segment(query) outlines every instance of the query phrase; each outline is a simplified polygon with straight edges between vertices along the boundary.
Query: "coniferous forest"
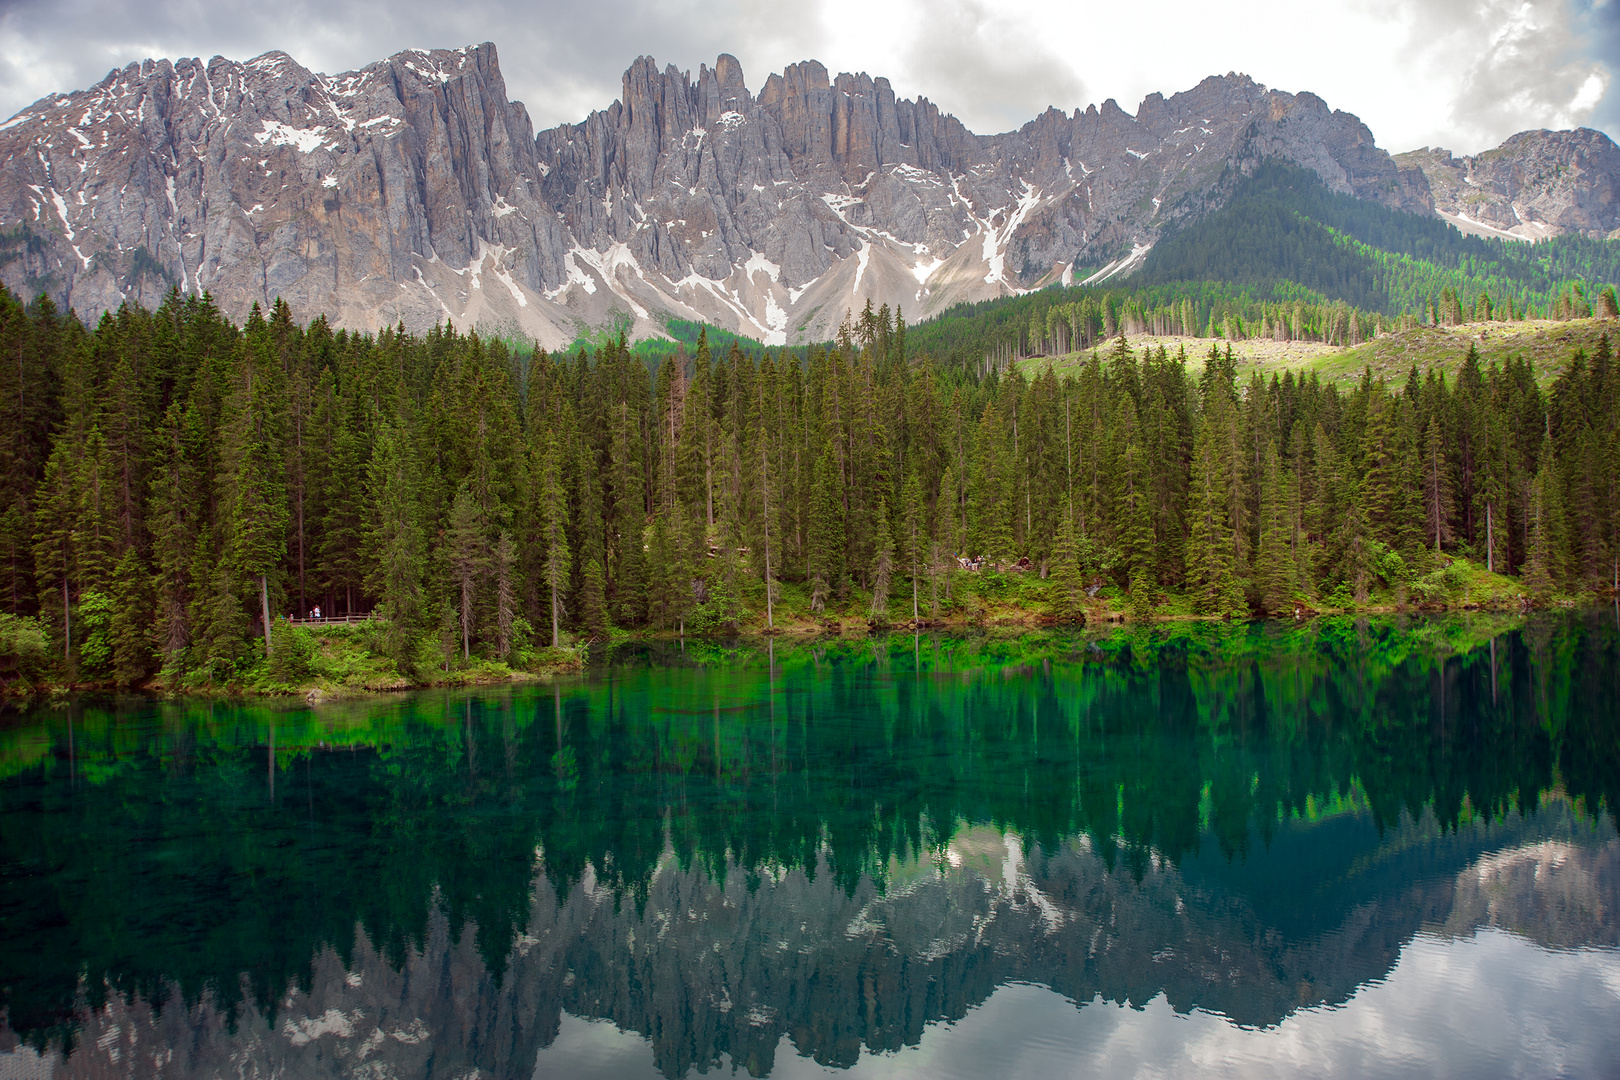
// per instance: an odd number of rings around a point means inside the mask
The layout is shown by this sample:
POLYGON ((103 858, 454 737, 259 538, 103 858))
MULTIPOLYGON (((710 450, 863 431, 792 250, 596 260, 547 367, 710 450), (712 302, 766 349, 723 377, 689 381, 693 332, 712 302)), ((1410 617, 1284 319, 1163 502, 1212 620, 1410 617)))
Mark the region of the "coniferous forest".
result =
POLYGON ((283 303, 235 327, 206 297, 171 295, 155 313, 130 305, 90 329, 49 303, 0 296, 0 606, 6 679, 228 685, 247 665, 297 663, 286 615, 376 613, 372 639, 408 678, 428 679, 478 658, 520 663, 547 648, 632 631, 700 633, 775 626, 784 610, 894 624, 960 613, 986 581, 1015 575, 1044 616, 1078 618, 1100 592, 1137 617, 1175 599, 1192 612, 1222 616, 1369 603, 1465 603, 1461 565, 1517 576, 1530 603, 1613 587, 1620 555, 1620 383, 1607 340, 1543 389, 1523 362, 1485 368, 1470 351, 1454 379, 1431 373, 1338 388, 1307 376, 1241 380, 1217 342, 1203 358, 1104 341, 1075 375, 1024 374, 935 361, 907 347, 907 327, 870 309, 828 346, 799 350, 711 350, 707 337, 650 365, 619 340, 570 354, 530 353, 443 326, 423 335, 333 331, 323 318, 301 327, 283 303))
POLYGON ((1612 244, 1570 234, 1532 243, 1463 235, 1443 220, 1331 192, 1313 173, 1272 160, 1261 163, 1251 176, 1234 179, 1228 204, 1170 231, 1152 247, 1138 273, 1092 285, 1053 286, 1023 295, 958 305, 913 329, 914 349, 951 362, 988 366, 1015 357, 1050 355, 1095 347, 1121 333, 1357 345, 1391 329, 1544 319, 1555 320, 1620 314, 1613 283, 1620 278, 1620 261, 1612 244))

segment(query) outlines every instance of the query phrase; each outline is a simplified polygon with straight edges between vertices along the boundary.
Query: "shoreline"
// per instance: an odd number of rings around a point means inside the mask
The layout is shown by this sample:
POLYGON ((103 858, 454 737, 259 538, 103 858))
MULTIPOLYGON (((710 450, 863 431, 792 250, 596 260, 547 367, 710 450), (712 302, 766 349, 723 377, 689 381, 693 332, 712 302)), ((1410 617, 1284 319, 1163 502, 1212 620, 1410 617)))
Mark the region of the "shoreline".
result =
POLYGON ((1615 598, 1595 591, 1536 604, 1521 597, 1508 600, 1493 597, 1482 603, 1412 605, 1388 602, 1340 607, 1303 608, 1294 614, 1236 616, 1173 612, 1136 616, 1105 604, 1091 604, 1081 619, 1063 619, 1033 608, 1006 608, 992 612, 888 622, 881 625, 849 616, 814 621, 791 615, 772 630, 753 618, 739 623, 733 633, 707 634, 646 630, 616 631, 603 641, 576 640, 560 650, 566 654, 550 662, 515 668, 499 662, 479 661, 444 678, 412 680, 402 676, 352 683, 321 680, 274 686, 253 686, 244 681, 217 685, 169 686, 154 681, 141 686, 122 686, 109 682, 11 684, 0 689, 0 711, 6 704, 30 705, 81 694, 127 695, 152 699, 234 700, 257 699, 290 701, 301 697, 309 706, 361 700, 426 690, 507 686, 547 682, 585 670, 593 650, 636 643, 733 641, 739 639, 780 639, 801 644, 819 639, 852 640, 907 633, 968 634, 999 631, 1020 634, 1044 630, 1168 626, 1202 623, 1282 623, 1302 626, 1319 619, 1366 616, 1527 615, 1540 611, 1565 611, 1616 604, 1615 598))

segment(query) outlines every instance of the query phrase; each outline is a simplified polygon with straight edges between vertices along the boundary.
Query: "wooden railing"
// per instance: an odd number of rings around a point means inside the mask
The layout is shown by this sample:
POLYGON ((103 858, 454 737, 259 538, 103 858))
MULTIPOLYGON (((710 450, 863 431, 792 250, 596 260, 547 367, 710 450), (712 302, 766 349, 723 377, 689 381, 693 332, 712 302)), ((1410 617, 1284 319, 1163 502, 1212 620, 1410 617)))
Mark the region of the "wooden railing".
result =
POLYGON ((295 618, 284 616, 277 619, 278 625, 306 626, 343 625, 366 622, 378 617, 375 613, 356 613, 334 616, 295 618))

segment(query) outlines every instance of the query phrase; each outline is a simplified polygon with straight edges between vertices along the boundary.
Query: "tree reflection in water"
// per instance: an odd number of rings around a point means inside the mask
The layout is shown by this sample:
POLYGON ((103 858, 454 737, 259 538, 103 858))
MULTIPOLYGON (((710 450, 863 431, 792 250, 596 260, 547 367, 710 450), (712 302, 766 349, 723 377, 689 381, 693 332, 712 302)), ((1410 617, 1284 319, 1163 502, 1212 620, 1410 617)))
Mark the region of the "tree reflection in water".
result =
POLYGON ((1550 948, 1615 946, 1620 857, 1610 813, 1620 785, 1620 671, 1615 624, 1598 614, 1147 628, 1109 633, 627 648, 574 682, 479 693, 426 694, 315 708, 214 702, 80 701, 9 717, 0 726, 0 980, 7 1012, 0 1050, 22 1038, 74 1075, 156 1052, 167 1076, 246 1072, 529 1075, 568 1017, 603 1018, 645 1037, 664 1076, 727 1061, 763 1076, 785 1047, 835 1067, 918 1043, 930 1021, 960 1019, 1011 983, 1039 983, 1070 999, 1202 1011, 1265 1030, 1387 977, 1420 930, 1444 940, 1499 926, 1550 948))

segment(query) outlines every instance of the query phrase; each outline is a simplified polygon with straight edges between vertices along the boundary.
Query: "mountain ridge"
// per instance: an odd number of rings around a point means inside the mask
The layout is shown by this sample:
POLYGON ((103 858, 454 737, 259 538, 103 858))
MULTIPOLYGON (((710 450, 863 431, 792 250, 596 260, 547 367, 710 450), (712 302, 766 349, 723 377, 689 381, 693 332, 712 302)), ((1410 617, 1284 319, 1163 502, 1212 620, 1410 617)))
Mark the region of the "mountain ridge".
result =
MULTIPOLYGON (((300 315, 363 331, 399 322, 416 331, 444 320, 531 337, 556 349, 586 329, 629 318, 633 336, 659 335, 668 317, 707 321, 775 345, 824 338, 869 300, 922 318, 960 302, 1130 273, 1165 232, 1221 206, 1236 180, 1275 157, 1311 170, 1332 190, 1418 213, 1447 213, 1458 202, 1440 151, 1391 158, 1361 121, 1307 92, 1289 95, 1232 72, 1173 95, 1148 94, 1133 117, 1111 100, 1066 114, 1051 107, 1013 132, 978 136, 925 98, 899 98, 886 78, 830 73, 816 60, 790 65, 750 92, 739 61, 725 54, 693 75, 640 56, 624 74, 620 99, 578 122, 535 132, 524 105, 508 100, 494 44, 451 50, 408 50, 337 77, 313 73, 279 50, 248 61, 150 60, 115 71, 90 89, 43 98, 0 126, 0 280, 24 296, 44 292, 90 318, 130 300, 152 306, 169 287, 208 292, 234 317, 280 296, 300 315)), ((1513 170, 1511 153, 1473 168, 1543 230, 1608 235, 1620 226, 1620 150, 1597 132, 1515 136, 1553 164, 1550 180, 1513 170), (1564 144, 1577 145, 1580 169, 1569 169, 1564 144)))

